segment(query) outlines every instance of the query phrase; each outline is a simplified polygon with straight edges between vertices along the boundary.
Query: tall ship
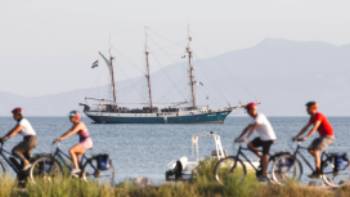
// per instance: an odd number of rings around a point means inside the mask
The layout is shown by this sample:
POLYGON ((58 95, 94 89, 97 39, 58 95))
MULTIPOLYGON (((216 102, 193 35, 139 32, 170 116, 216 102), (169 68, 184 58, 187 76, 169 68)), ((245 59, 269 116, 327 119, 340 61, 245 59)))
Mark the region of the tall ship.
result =
POLYGON ((102 124, 184 124, 207 123, 224 123, 225 119, 232 111, 236 107, 226 107, 222 109, 212 109, 208 106, 201 107, 197 104, 196 87, 196 82, 194 73, 193 54, 191 46, 192 38, 188 30, 186 53, 188 70, 189 88, 191 97, 189 102, 184 103, 186 106, 180 107, 177 105, 162 107, 158 107, 153 103, 149 55, 149 51, 147 41, 147 32, 145 29, 145 48, 144 52, 145 58, 145 64, 146 70, 145 79, 147 83, 147 93, 148 101, 142 107, 136 108, 130 108, 119 104, 117 100, 117 89, 115 75, 114 58, 110 50, 109 57, 106 56, 99 51, 99 54, 107 65, 111 80, 110 85, 112 93, 112 99, 85 98, 85 102, 79 104, 83 106, 84 113, 95 123, 102 124))

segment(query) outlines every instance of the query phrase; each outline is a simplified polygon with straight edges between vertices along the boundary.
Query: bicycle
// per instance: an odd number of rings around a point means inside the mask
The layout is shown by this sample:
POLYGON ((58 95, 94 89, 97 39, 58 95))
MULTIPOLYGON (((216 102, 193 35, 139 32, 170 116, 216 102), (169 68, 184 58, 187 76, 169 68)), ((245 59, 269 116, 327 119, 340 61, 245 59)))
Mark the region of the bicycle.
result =
MULTIPOLYGON (((225 180, 226 180, 228 176, 232 176, 238 178, 238 183, 242 183, 247 175, 248 171, 247 170, 247 164, 249 164, 250 169, 252 169, 255 173, 257 177, 262 175, 262 172, 260 164, 258 167, 249 159, 249 157, 243 152, 250 151, 249 148, 244 147, 240 144, 237 151, 236 155, 234 155, 228 156, 218 161, 215 165, 214 169, 214 173, 215 179, 218 183, 223 184, 225 180), (244 160, 241 159, 242 156, 244 160)), ((270 161, 274 159, 276 157, 271 155, 270 160, 270 161)), ((274 181, 270 179, 269 181, 274 181)))
MULTIPOLYGON (((23 163, 18 161, 19 159, 10 152, 12 151, 6 151, 8 150, 4 149, 4 142, 0 142, 0 155, 2 159, 2 161, 0 161, 0 175, 3 175, 7 173, 7 170, 4 164, 4 162, 10 167, 17 176, 18 181, 20 182, 24 182, 28 176, 28 171, 23 171, 23 163)), ((25 156, 28 158, 31 163, 35 161, 36 158, 32 157, 30 157, 30 155, 25 156)))
MULTIPOLYGON (((301 151, 302 150, 307 150, 308 148, 300 145, 301 141, 298 141, 296 149, 291 153, 287 152, 275 158, 272 167, 272 175, 273 179, 282 184, 290 180, 295 180, 300 181, 303 174, 303 166, 301 161, 314 173, 315 169, 311 163, 307 159, 301 151)), ((335 153, 331 153, 323 152, 321 156, 321 168, 322 174, 320 177, 323 183, 329 186, 334 187, 338 187, 344 185, 345 183, 349 183, 350 173, 349 169, 350 163, 348 160, 343 162, 342 166, 336 163, 337 157, 335 153)))
MULTIPOLYGON (((65 176, 69 176, 69 172, 72 170, 71 163, 71 158, 68 154, 61 150, 58 143, 57 146, 53 153, 41 156, 32 164, 29 175, 34 182, 37 177, 49 179, 60 178, 65 176)), ((79 164, 81 172, 76 175, 83 180, 93 180, 102 183, 109 183, 112 185, 114 184, 115 172, 113 165, 111 160, 107 154, 101 154, 93 155, 89 157, 85 154, 81 156, 79 164)))

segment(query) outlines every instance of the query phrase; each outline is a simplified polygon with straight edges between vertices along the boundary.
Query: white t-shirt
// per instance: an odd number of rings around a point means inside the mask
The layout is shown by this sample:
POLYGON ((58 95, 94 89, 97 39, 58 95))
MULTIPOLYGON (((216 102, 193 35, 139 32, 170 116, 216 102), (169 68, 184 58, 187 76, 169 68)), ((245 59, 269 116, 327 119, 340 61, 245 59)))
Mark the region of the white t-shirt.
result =
POLYGON ((20 120, 18 124, 23 127, 21 132, 20 133, 21 135, 26 136, 31 135, 36 136, 36 132, 35 131, 28 120, 24 118, 21 120, 20 120))
POLYGON ((257 124, 256 130, 255 130, 258 135, 259 136, 261 140, 265 141, 272 140, 276 140, 277 138, 273 128, 271 124, 265 115, 261 113, 258 113, 257 117, 254 119, 254 123, 257 124))

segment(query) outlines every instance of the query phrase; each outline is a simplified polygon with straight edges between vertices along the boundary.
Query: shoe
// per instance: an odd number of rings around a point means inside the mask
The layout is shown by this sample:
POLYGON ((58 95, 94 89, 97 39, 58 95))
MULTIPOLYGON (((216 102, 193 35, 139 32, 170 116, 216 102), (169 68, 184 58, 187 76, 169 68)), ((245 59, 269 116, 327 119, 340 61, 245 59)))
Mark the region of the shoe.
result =
POLYGON ((263 170, 260 168, 259 167, 256 171, 256 177, 259 177, 263 175, 263 170))
POLYGON ((262 175, 257 177, 258 181, 263 182, 269 182, 270 179, 266 176, 262 175))
POLYGON ((27 171, 33 166, 30 164, 25 165, 22 169, 22 171, 27 171))
POLYGON ((81 170, 79 169, 72 169, 71 172, 71 176, 75 177, 79 177, 79 176, 81 172, 81 170))
POLYGON ((311 179, 319 179, 320 178, 322 174, 317 172, 314 172, 309 175, 307 176, 311 179))

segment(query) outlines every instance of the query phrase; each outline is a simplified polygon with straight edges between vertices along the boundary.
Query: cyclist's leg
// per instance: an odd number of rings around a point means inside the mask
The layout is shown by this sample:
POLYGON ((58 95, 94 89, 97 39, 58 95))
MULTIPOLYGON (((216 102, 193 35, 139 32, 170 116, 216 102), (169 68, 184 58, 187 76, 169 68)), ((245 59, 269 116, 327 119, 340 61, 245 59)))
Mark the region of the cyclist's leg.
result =
POLYGON ((79 165, 79 157, 85 153, 85 151, 86 151, 84 146, 80 143, 77 144, 70 148, 69 153, 72 159, 73 170, 80 170, 79 165))
POLYGON ((25 152, 24 154, 26 158, 29 161, 30 160, 32 151, 37 147, 37 137, 35 136, 31 136, 29 140, 28 138, 28 148, 25 152))
POLYGON ((316 138, 312 143, 309 148, 309 153, 314 157, 315 161, 316 174, 320 174, 322 173, 321 168, 321 154, 327 149, 329 145, 333 143, 333 139, 332 138, 324 137, 318 137, 320 138, 316 138))
POLYGON ((17 157, 21 160, 22 163, 23 161, 23 166, 25 166, 29 165, 29 162, 26 157, 25 154, 28 148, 28 146, 26 142, 25 141, 21 141, 20 143, 15 146, 12 150, 12 154, 17 157))
POLYGON ((261 159, 262 157, 261 153, 260 155, 259 147, 262 147, 262 140, 258 137, 252 140, 252 141, 248 143, 248 147, 250 151, 251 151, 261 159))
POLYGON ((262 148, 263 146, 262 155, 263 153, 262 158, 262 166, 263 176, 267 177, 268 166, 269 162, 269 155, 270 149, 273 143, 272 139, 267 141, 263 141, 263 143, 262 148))
POLYGON ((319 137, 313 140, 308 148, 309 153, 313 156, 315 164, 315 172, 316 174, 320 174, 320 154, 318 148, 319 147, 322 140, 321 137, 319 137))

